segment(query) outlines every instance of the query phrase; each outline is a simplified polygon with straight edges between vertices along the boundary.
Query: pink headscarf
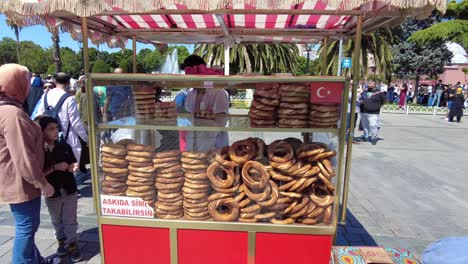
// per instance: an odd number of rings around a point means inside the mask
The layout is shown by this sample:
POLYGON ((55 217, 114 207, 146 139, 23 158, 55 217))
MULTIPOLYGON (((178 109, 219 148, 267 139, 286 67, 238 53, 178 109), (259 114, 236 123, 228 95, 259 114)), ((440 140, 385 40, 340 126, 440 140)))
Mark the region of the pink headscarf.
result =
POLYGON ((29 72, 26 67, 18 64, 5 64, 0 67, 0 94, 4 94, 15 99, 23 104, 29 92, 30 81, 28 77, 29 72))
POLYGON ((202 64, 191 67, 186 67, 184 70, 187 75, 223 75, 223 72, 217 69, 211 68, 209 68, 202 64))

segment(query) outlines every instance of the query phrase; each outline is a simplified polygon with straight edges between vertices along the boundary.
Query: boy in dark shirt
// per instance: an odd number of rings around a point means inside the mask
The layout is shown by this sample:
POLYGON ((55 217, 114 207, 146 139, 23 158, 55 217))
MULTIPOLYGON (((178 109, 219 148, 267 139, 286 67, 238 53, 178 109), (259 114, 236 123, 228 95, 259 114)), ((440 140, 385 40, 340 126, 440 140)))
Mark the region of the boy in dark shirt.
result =
POLYGON ((45 199, 58 242, 59 246, 56 253, 59 257, 64 256, 70 253, 72 261, 76 262, 80 261, 82 257, 77 245, 77 229, 78 225, 77 220, 77 186, 73 172, 74 165, 77 161, 70 146, 64 142, 62 143, 57 141, 59 135, 58 124, 57 120, 48 116, 38 116, 35 120, 40 125, 44 135, 45 145, 45 165, 47 181, 54 187, 55 192, 53 196, 45 199))

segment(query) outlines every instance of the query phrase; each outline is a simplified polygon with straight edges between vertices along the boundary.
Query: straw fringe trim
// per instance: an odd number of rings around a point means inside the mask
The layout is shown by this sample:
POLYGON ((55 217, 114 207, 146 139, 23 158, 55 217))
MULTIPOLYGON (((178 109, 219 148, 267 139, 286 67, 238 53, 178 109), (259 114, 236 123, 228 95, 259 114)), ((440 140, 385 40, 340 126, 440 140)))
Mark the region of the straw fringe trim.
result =
MULTIPOLYGON (((141 0, 137 1, 123 0, 46 0, 35 3, 30 0, 2 0, 0 3, 0 13, 10 13, 14 12, 24 16, 47 15, 57 11, 67 11, 79 16, 93 16, 114 8, 117 8, 131 13, 156 11, 161 8, 170 8, 176 5, 183 5, 190 9, 210 11, 211 10, 225 9, 233 6, 244 5, 250 5, 254 6, 258 9, 288 9, 297 4, 304 2, 303 0, 197 0, 141 0)), ((401 9, 437 9, 444 13, 446 9, 447 0, 379 0, 379 2, 401 9)), ((375 1, 373 0, 321 0, 332 7, 346 10, 350 10, 375 1)))

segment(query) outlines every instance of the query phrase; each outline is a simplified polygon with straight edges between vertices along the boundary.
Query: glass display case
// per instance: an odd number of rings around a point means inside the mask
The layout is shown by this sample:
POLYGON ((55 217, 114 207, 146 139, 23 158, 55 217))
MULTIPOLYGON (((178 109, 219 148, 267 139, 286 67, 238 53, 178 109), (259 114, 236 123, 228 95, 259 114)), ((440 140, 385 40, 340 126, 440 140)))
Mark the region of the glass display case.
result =
POLYGON ((121 74, 92 74, 93 86, 107 86, 107 117, 96 119, 92 130, 96 143, 95 160, 97 175, 95 182, 99 196, 100 221, 110 224, 122 223, 156 227, 172 227, 216 230, 263 231, 282 233, 300 233, 334 235, 336 228, 336 214, 339 191, 336 176, 340 174, 344 129, 347 95, 345 78, 310 77, 232 76, 227 77, 207 76, 121 74), (254 89, 253 98, 246 100, 247 109, 231 109, 228 94, 225 89, 254 89), (314 141, 314 135, 325 134, 337 140, 333 146, 314 141))

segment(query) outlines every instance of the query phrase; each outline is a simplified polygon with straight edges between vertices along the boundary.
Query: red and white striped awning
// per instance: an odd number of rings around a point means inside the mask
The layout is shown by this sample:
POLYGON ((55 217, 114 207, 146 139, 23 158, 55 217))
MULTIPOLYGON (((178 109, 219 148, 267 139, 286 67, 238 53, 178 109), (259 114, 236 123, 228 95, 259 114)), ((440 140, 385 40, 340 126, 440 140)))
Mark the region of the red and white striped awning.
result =
POLYGON ((324 36, 337 37, 345 37, 355 29, 355 17, 353 11, 365 16, 364 27, 373 30, 372 25, 381 25, 409 15, 418 15, 434 8, 445 9, 445 0, 378 0, 314 0, 310 1, 292 0, 150 0, 131 1, 99 0, 90 1, 74 0, 2 0, 0 4, 0 12, 5 13, 14 21, 20 21, 27 25, 41 23, 50 26, 60 26, 62 30, 71 32, 78 40, 81 36, 81 16, 87 16, 89 20, 90 37, 97 42, 107 42, 114 46, 123 46, 127 38, 135 36, 141 41, 152 43, 224 43, 230 45, 236 43, 312 43, 320 41, 324 36))

